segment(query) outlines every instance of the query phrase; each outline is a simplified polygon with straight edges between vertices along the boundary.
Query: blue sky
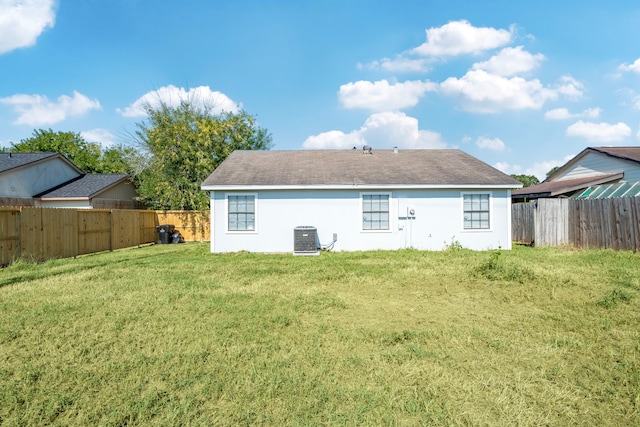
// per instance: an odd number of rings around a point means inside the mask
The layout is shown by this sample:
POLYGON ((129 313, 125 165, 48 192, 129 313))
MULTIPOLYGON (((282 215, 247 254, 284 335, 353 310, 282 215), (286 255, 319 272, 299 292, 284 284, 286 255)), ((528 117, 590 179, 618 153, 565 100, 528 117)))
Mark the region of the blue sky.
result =
POLYGON ((190 99, 221 110, 236 111, 241 108, 256 116, 260 125, 272 133, 275 149, 346 148, 368 144, 375 149, 404 148, 459 148, 508 173, 534 174, 542 179, 549 169, 564 162, 588 146, 638 146, 640 137, 640 3, 633 1, 417 1, 329 0, 323 1, 111 0, 0 0, 0 147, 22 140, 39 128, 82 133, 86 139, 106 145, 130 142, 136 123, 145 119, 139 107, 142 101, 190 99))

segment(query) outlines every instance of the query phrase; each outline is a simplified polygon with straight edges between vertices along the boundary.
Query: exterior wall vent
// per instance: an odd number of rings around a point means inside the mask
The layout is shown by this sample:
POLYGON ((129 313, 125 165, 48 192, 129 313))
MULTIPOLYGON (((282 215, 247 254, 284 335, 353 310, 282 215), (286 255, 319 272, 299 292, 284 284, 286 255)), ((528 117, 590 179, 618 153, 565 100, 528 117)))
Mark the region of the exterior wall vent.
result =
POLYGON ((317 229, 312 226, 299 226, 294 228, 294 248, 293 255, 319 255, 319 250, 317 241, 317 229))

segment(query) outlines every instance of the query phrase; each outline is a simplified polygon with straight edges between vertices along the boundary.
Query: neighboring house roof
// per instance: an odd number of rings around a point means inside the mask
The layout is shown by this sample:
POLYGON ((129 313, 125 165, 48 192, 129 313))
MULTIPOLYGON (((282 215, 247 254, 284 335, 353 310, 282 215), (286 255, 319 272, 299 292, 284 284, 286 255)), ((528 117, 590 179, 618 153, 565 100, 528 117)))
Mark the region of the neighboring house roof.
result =
POLYGON ((574 192, 581 189, 594 185, 605 183, 617 180, 623 178, 623 173, 601 175, 557 181, 546 181, 542 183, 512 191, 512 197, 517 198, 528 198, 551 197, 574 192))
POLYGON ((64 156, 58 153, 49 152, 35 153, 5 152, 0 154, 0 174, 12 170, 54 158, 59 158, 69 164, 69 166, 76 170, 78 173, 83 173, 64 156))
POLYGON ((90 199, 102 192, 116 185, 129 179, 129 175, 125 174, 89 174, 80 177, 55 188, 34 196, 43 200, 62 199, 90 199))
POLYGON ((583 158, 590 153, 596 153, 605 155, 611 157, 640 164, 640 147, 634 146, 629 146, 625 147, 587 147, 566 163, 560 167, 543 182, 552 181, 566 171, 566 170, 571 168, 583 158))
MULTIPOLYGON (((588 155, 621 160, 632 163, 636 169, 640 163, 640 147, 634 146, 627 147, 588 147, 559 168, 544 181, 540 184, 519 189, 512 192, 512 198, 517 199, 528 199, 563 196, 570 196, 579 190, 585 189, 591 186, 608 183, 625 178, 623 170, 616 167, 600 171, 590 171, 589 176, 583 176, 576 179, 566 175, 574 170, 588 155)), ((607 164, 621 164, 618 162, 607 162, 607 164)))
POLYGON ((635 146, 633 147, 591 147, 586 149, 589 150, 596 151, 610 156, 632 161, 640 163, 640 146, 635 146))
POLYGON ((466 187, 493 186, 503 188, 519 188, 522 184, 518 181, 461 150, 449 149, 399 150, 373 150, 371 154, 366 154, 361 150, 314 150, 280 151, 239 150, 232 153, 202 184, 202 190, 212 190, 220 188, 275 187, 313 187, 317 186, 342 188, 383 186, 398 187, 449 187, 453 186, 466 187))

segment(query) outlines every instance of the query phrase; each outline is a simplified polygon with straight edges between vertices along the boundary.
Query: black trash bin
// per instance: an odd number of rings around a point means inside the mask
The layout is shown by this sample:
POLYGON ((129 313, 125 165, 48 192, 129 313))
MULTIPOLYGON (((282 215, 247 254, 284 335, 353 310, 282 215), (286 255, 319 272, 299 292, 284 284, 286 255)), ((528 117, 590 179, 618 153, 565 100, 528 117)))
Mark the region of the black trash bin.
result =
POLYGON ((156 227, 156 228, 158 232, 158 243, 161 244, 169 244, 171 241, 171 236, 175 229, 175 226, 170 224, 166 224, 164 225, 160 225, 156 227))
POLYGON ((184 243, 184 240, 182 236, 179 231, 178 232, 177 230, 172 233, 170 233, 171 241, 172 244, 175 244, 184 243))

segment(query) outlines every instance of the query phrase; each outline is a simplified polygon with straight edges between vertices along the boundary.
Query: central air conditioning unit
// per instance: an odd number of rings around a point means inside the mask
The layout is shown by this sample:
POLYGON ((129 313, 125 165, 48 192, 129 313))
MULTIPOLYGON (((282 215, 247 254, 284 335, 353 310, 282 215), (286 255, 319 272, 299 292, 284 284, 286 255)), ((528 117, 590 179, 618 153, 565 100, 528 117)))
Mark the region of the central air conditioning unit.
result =
POLYGON ((319 255, 319 251, 317 233, 317 229, 312 226, 299 226, 294 228, 294 248, 293 255, 319 255))

